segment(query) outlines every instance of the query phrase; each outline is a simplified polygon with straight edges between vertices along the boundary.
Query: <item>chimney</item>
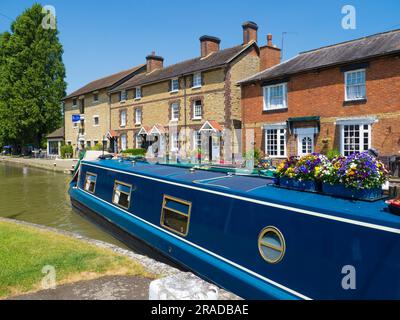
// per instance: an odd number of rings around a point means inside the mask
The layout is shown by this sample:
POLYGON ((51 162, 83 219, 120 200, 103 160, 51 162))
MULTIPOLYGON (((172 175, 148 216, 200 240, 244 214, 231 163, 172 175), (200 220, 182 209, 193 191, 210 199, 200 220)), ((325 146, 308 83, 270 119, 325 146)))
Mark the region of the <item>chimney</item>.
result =
POLYGON ((243 44, 247 44, 253 41, 257 42, 257 34, 258 26, 255 22, 249 21, 246 22, 242 24, 243 32, 243 44))
POLYGON ((203 35, 205 36, 200 37, 201 52, 201 56, 202 58, 207 56, 211 53, 216 52, 218 52, 220 48, 219 46, 221 41, 219 38, 211 36, 203 35))
POLYGON ((155 55, 155 54, 154 50, 151 54, 146 57, 147 67, 147 72, 149 73, 157 69, 161 69, 163 68, 163 64, 164 58, 160 56, 155 55))
POLYGON ((280 63, 281 55, 281 49, 277 48, 272 42, 272 35, 268 33, 267 38, 267 45, 260 47, 260 71, 264 70, 280 63))

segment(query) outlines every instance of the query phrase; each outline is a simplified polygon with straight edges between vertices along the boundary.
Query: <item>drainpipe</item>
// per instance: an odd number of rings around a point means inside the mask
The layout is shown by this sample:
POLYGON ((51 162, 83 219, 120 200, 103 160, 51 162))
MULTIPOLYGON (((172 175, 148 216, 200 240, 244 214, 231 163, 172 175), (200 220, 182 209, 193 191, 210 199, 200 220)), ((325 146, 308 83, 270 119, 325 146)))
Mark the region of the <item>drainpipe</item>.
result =
POLYGON ((184 129, 185 135, 184 133, 185 139, 185 155, 187 158, 187 145, 186 141, 187 137, 187 101, 186 82, 186 77, 184 76, 184 111, 184 129))

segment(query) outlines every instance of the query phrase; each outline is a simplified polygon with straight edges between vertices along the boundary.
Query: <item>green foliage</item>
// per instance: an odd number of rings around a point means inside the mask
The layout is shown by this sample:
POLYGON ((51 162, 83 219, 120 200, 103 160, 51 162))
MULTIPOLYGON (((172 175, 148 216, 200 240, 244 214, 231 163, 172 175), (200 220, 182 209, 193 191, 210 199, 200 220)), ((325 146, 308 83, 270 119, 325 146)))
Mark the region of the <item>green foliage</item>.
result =
POLYGON ((260 161, 261 159, 261 151, 257 149, 252 150, 254 151, 249 151, 245 153, 244 154, 244 158, 247 160, 254 158, 254 160, 256 163, 260 161))
POLYGON ((66 282, 75 280, 85 280, 85 275, 94 274, 100 276, 106 274, 110 275, 117 274, 133 275, 151 277, 140 264, 128 258, 117 254, 107 249, 103 249, 79 240, 52 232, 41 230, 31 227, 19 225, 11 222, 0 222, 0 262, 2 260, 0 278, 0 300, 13 294, 19 294, 30 291, 40 289, 40 285, 43 278, 42 268, 47 265, 55 266, 57 272, 56 281, 66 282))
POLYGON ((340 156, 340 153, 338 149, 332 149, 328 151, 326 155, 329 160, 333 160, 335 158, 340 156))
POLYGON ((6 32, 0 35, 0 144, 12 144, 21 146, 31 143, 39 146, 44 135, 53 131, 62 125, 62 107, 60 101, 65 95, 66 84, 64 80, 65 76, 65 69, 62 59, 63 50, 58 38, 58 31, 54 29, 44 29, 41 24, 45 15, 42 11, 42 5, 34 4, 31 8, 22 13, 11 25, 11 32, 6 32))
POLYGON ((102 151, 103 149, 103 145, 100 143, 98 143, 92 147, 91 150, 102 151))
POLYGON ((72 157, 73 153, 73 147, 70 145, 62 145, 60 149, 61 156, 62 158, 66 158, 67 154, 68 155, 72 157))
POLYGON ((137 149, 127 149, 121 152, 124 154, 128 154, 134 156, 144 156, 146 154, 146 150, 144 149, 139 148, 137 149))

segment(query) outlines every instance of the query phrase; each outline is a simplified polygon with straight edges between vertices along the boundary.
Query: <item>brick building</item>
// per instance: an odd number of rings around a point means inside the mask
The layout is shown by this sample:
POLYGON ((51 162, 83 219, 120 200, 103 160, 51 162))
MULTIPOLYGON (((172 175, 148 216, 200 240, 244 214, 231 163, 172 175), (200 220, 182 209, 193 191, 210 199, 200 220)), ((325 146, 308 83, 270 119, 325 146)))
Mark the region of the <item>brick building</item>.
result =
POLYGON ((106 135, 109 135, 110 125, 110 106, 108 90, 118 85, 122 82, 145 70, 144 64, 139 66, 93 81, 65 97, 63 101, 64 105, 64 116, 65 142, 73 146, 75 151, 87 147, 92 147, 99 143, 107 143, 106 135))
POLYGON ((378 34, 301 53, 288 61, 267 69, 239 82, 242 88, 242 115, 245 129, 254 129, 255 137, 254 145, 271 157, 280 159, 290 155, 301 155, 313 152, 326 152, 331 149, 336 149, 345 155, 355 152, 375 148, 382 156, 399 155, 400 145, 400 29, 378 34))
POLYGON ((146 147, 157 142, 156 154, 179 153, 184 157, 195 157, 199 149, 206 160, 219 161, 240 155, 242 151, 239 145, 242 137, 234 130, 242 128, 241 89, 236 85, 239 80, 254 74, 260 70, 260 54, 269 66, 279 63, 280 50, 272 46, 271 38, 266 46, 260 48, 257 44, 257 25, 252 22, 247 22, 242 25, 243 29, 243 43, 234 47, 220 50, 220 39, 212 36, 204 36, 200 38, 199 57, 169 66, 164 68, 163 58, 153 53, 146 57, 146 71, 135 76, 110 90, 111 102, 111 128, 117 133, 120 149, 146 147))

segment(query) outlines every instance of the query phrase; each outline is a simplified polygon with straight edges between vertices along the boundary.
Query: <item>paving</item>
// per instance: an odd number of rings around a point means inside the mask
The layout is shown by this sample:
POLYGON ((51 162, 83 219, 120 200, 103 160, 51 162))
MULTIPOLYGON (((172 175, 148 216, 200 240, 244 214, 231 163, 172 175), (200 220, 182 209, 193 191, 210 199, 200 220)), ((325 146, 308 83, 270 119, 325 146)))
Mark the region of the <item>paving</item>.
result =
POLYGON ((10 300, 144 300, 148 299, 149 293, 149 285, 152 280, 147 278, 135 276, 107 276, 96 279, 58 286, 54 289, 49 289, 10 298, 10 300))

